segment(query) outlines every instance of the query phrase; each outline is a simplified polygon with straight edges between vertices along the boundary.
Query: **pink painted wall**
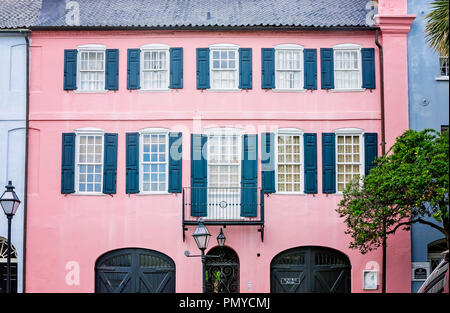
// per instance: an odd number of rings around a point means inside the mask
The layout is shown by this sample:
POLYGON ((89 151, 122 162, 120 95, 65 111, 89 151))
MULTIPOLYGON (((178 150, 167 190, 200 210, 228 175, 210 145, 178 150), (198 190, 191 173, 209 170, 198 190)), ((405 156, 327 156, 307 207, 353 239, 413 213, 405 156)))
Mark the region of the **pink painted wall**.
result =
MULTIPOLYGON (((270 292, 270 262, 275 255, 291 247, 316 245, 337 249, 348 256, 352 265, 352 292, 362 292, 362 270, 381 266, 381 250, 364 255, 348 248, 349 237, 344 235, 345 227, 335 211, 341 196, 322 194, 321 133, 345 127, 358 127, 367 132, 380 132, 380 100, 378 59, 373 32, 175 32, 171 31, 45 32, 34 31, 32 35, 31 58, 34 70, 31 74, 30 127, 36 129, 30 141, 29 198, 28 212, 26 292, 94 292, 94 263, 100 255, 117 248, 136 247, 158 250, 170 256, 176 264, 176 292, 201 292, 201 266, 199 258, 186 258, 183 253, 186 249, 196 255, 198 250, 191 236, 194 227, 190 226, 186 234, 186 243, 182 239, 182 195, 125 195, 125 133, 149 127, 163 127, 183 132, 183 186, 190 186, 190 135, 211 126, 235 126, 245 128, 247 133, 259 133, 282 127, 293 127, 318 134, 318 195, 272 195, 265 200, 265 237, 262 243, 256 226, 230 226, 225 229, 228 244, 240 257, 240 292, 247 292, 248 281, 252 283, 252 292, 270 292), (318 91, 299 93, 281 93, 261 90, 261 49, 284 43, 295 43, 307 48, 323 48, 345 43, 353 43, 376 50, 377 89, 372 92, 329 92, 320 89, 320 53, 318 53, 318 91), (83 127, 94 127, 118 134, 117 194, 100 196, 61 195, 60 191, 61 153, 61 132, 70 132, 83 127), (196 47, 206 47, 215 43, 230 43, 253 48, 253 90, 237 92, 213 92, 196 90, 196 47), (184 48, 183 89, 156 93, 126 90, 126 49, 139 47, 150 43, 161 43, 184 48), (119 49, 119 90, 101 94, 81 94, 63 90, 63 50, 91 43, 119 49), (72 261, 80 265, 80 285, 66 285, 67 263, 72 261)), ((410 292, 410 246, 408 233, 400 233, 388 243, 388 292, 410 292)), ((397 87, 407 89, 406 72, 406 50, 389 51, 389 58, 395 58, 385 70, 397 87)), ((401 105, 389 106, 389 114, 400 117, 407 116, 407 99, 389 88, 391 101, 401 105)), ((392 135, 398 135, 408 127, 407 118, 393 119, 387 121, 386 127, 392 135)), ((220 227, 209 226, 212 235, 211 248, 220 227)))

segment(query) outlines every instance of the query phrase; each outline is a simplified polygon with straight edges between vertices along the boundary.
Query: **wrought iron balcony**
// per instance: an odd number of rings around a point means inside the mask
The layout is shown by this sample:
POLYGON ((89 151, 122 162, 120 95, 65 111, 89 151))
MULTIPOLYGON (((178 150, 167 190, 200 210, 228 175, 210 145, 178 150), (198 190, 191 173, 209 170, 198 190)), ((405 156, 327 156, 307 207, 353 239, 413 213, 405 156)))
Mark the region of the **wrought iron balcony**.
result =
POLYGON ((263 241, 264 219, 264 195, 261 188, 251 187, 184 187, 182 195, 183 203, 182 213, 183 225, 183 241, 187 225, 197 225, 201 217, 205 225, 223 225, 223 227, 230 225, 255 225, 259 226, 258 231, 262 233, 260 234, 263 241))

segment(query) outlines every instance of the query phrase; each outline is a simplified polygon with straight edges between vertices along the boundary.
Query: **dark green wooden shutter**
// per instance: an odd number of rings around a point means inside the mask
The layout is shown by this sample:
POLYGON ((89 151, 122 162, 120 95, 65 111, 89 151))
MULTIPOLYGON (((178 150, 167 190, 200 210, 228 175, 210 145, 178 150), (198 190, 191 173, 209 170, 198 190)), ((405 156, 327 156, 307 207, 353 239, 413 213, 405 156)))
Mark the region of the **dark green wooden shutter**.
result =
POLYGON ((376 166, 376 164, 374 164, 374 160, 377 158, 378 154, 378 137, 377 133, 365 133, 364 135, 365 157, 365 176, 369 175, 369 170, 376 166))
POLYGON ((305 193, 312 194, 317 193, 317 135, 314 133, 305 133, 304 136, 304 181, 305 185, 304 190, 305 193))
POLYGON ((69 194, 75 192, 74 184, 75 172, 75 133, 62 133, 62 150, 61 183, 61 194, 69 194))
POLYGON ((76 78, 77 72, 77 50, 75 49, 66 49, 68 50, 64 50, 64 90, 73 90, 77 89, 77 76, 76 78))
POLYGON ((140 49, 128 49, 127 54, 127 89, 133 90, 134 89, 139 89, 140 87, 140 49))
POLYGON ((182 189, 182 132, 176 133, 169 133, 169 175, 168 180, 169 184, 168 188, 168 192, 173 193, 181 193, 182 189))
POLYGON ((135 193, 139 193, 139 133, 127 133, 126 136, 126 193, 129 194, 135 193))
POLYGON ((264 193, 275 193, 275 137, 274 133, 262 133, 261 148, 261 157, 262 179, 262 189, 264 193))
POLYGON ((239 51, 239 88, 242 89, 252 89, 252 49, 250 48, 240 48, 239 51))
POLYGON ((321 88, 324 89, 334 89, 334 53, 332 48, 322 48, 320 49, 321 55, 321 88))
POLYGON ((170 48, 170 81, 169 88, 174 89, 179 89, 183 88, 183 48, 170 48))
POLYGON ((210 88, 210 63, 209 59, 210 55, 209 56, 210 52, 209 48, 198 48, 196 49, 197 59, 197 89, 206 89, 210 88))
POLYGON ((119 59, 119 50, 117 49, 106 49, 106 54, 105 81, 105 89, 108 90, 118 90, 118 81, 119 59))
POLYGON ((207 216, 207 161, 206 152, 207 136, 199 134, 191 134, 191 216, 207 216), (206 155, 202 154, 203 149, 206 155))
POLYGON ((117 165, 117 155, 118 135, 113 133, 104 133, 104 159, 103 182, 103 193, 108 194, 116 194, 116 187, 117 165))
POLYGON ((241 170, 241 217, 253 217, 257 216, 257 139, 258 135, 249 135, 245 134, 243 137, 243 148, 242 146, 243 156, 241 170))
POLYGON ((304 89, 314 90, 317 89, 317 53, 316 49, 304 49, 304 89))
POLYGON ((362 48, 361 50, 362 64, 362 88, 373 89, 375 89, 375 52, 374 48, 362 48))
POLYGON ((262 89, 270 89, 275 88, 275 49, 273 48, 262 48, 262 83, 262 89))
POLYGON ((336 179, 335 144, 335 133, 322 133, 322 162, 323 172, 322 176, 323 186, 323 193, 336 193, 336 179))

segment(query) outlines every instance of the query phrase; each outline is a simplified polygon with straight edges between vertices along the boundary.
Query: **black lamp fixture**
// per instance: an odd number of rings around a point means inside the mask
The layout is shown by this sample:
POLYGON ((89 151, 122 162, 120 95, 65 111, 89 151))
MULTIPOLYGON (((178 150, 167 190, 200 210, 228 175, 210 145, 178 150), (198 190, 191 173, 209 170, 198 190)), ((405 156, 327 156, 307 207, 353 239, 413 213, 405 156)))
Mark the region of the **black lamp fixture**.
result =
POLYGON ((225 245, 226 238, 223 232, 222 228, 221 227, 219 235, 217 237, 217 241, 219 246, 222 247, 225 245))
POLYGON ((195 240, 197 245, 199 249, 204 251, 207 248, 209 240, 211 235, 208 230, 203 223, 202 219, 200 219, 198 226, 192 235, 195 240))
POLYGON ((15 187, 12 185, 12 181, 9 181, 7 186, 5 186, 6 190, 0 198, 0 204, 8 220, 8 242, 7 265, 7 279, 6 292, 11 294, 11 225, 12 219, 16 212, 21 202, 14 191, 15 187))

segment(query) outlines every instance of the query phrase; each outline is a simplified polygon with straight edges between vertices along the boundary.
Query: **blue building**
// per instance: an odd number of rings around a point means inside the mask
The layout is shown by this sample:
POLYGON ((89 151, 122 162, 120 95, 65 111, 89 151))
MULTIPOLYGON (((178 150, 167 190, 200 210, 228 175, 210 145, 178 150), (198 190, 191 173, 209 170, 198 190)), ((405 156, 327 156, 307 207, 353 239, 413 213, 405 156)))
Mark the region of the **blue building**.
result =
MULTIPOLYGON (((436 51, 432 49, 426 41, 425 34, 426 16, 432 9, 430 4, 434 0, 408 0, 408 13, 417 15, 408 34, 408 64, 410 128, 418 131, 429 128, 441 131, 446 128, 448 129, 449 121, 449 69, 448 56, 440 56, 436 51)), ((441 257, 439 253, 447 249, 443 234, 427 225, 416 224, 411 227, 412 263, 419 262, 430 262, 430 272, 436 267, 441 257)), ((416 281, 412 274, 412 292, 417 292, 424 280, 416 281)))
MULTIPOLYGON (((24 222, 26 202, 25 193, 26 137, 27 95, 27 51, 28 47, 27 40, 28 32, 26 28, 34 22, 40 9, 40 2, 36 1, 32 2, 23 0, 17 1, 2 1, 0 8, 0 195, 3 194, 8 181, 12 181, 18 196, 22 202, 12 222, 12 234, 11 238, 13 251, 11 263, 12 273, 12 292, 23 292, 24 244, 24 222)), ((6 285, 7 239, 7 219, 1 210, 0 215, 0 293, 5 292, 6 285)))

